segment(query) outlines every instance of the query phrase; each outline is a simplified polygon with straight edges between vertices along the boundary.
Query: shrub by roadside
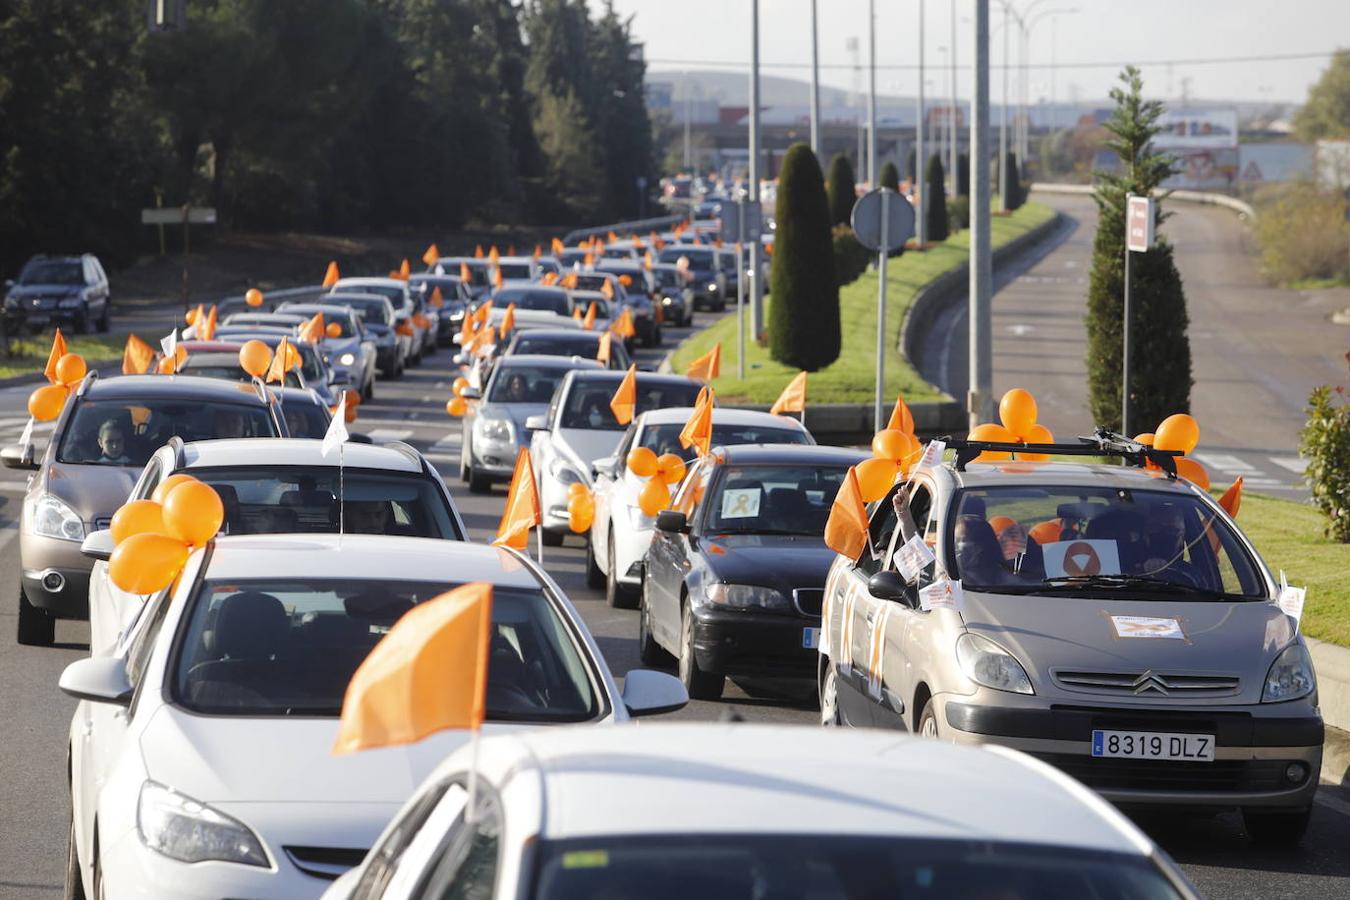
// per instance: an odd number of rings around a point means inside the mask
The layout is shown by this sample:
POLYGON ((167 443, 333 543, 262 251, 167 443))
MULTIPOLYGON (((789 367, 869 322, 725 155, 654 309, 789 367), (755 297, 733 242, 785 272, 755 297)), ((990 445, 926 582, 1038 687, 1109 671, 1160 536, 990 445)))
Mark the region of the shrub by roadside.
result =
POLYGON ((1310 487, 1314 503, 1326 517, 1325 532, 1328 537, 1342 543, 1350 543, 1350 403, 1342 386, 1323 385, 1314 390, 1309 399, 1307 423, 1301 434, 1300 454, 1309 460, 1305 475, 1310 487))
POLYGON ((1347 267, 1347 246, 1350 242, 1350 223, 1345 223, 1345 200, 1339 193, 1319 191, 1312 183, 1301 182, 1281 186, 1278 191, 1261 192, 1254 200, 1257 211, 1256 232, 1261 248, 1263 272, 1274 282, 1285 285, 1305 279, 1334 279, 1350 277, 1347 267))
POLYGON ((851 228, 846 225, 837 225, 833 230, 833 250, 836 280, 840 287, 850 284, 865 272, 872 258, 872 254, 860 242, 851 228))

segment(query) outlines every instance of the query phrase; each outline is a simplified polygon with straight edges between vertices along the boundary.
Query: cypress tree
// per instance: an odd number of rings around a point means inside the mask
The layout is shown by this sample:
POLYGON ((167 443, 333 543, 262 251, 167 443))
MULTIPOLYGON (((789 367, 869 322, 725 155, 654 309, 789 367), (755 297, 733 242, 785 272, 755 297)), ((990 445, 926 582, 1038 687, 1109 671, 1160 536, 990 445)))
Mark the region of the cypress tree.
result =
POLYGON ((899 191, 899 173, 897 168, 893 162, 888 160, 883 166, 880 171, 878 180, 881 187, 886 187, 896 191, 899 191))
POLYGON ((1010 211, 1018 209, 1024 202, 1025 198, 1020 178, 1020 172, 1016 155, 1010 151, 1006 154, 1003 164, 1008 168, 1007 195, 1003 206, 1010 211))
POLYGON ((970 192, 970 160, 967 154, 963 153, 958 156, 957 169, 956 188, 957 196, 962 197, 968 197, 970 192))
POLYGON ((851 219, 851 214, 856 198, 856 180, 854 170, 846 154, 836 153, 830 162, 827 188, 829 208, 829 219, 831 226, 848 225, 851 219))
POLYGON ((911 146, 907 154, 905 168, 906 178, 913 184, 917 183, 917 157, 916 148, 911 146))
MULTIPOLYGON (((1105 126, 1111 137, 1105 145, 1121 159, 1122 169, 1119 173, 1096 172, 1097 184, 1094 196, 1099 212, 1089 284, 1087 323, 1088 341, 1086 362, 1089 376, 1089 405, 1096 423, 1117 430, 1121 425, 1122 340, 1125 211, 1127 194, 1147 195, 1173 173, 1174 158, 1150 151, 1150 143, 1159 130, 1162 102, 1142 100, 1142 81, 1138 69, 1128 66, 1119 78, 1124 85, 1110 92, 1116 108, 1105 126)), ((1131 254, 1131 427, 1138 432, 1151 430, 1169 414, 1188 411, 1192 379, 1186 300, 1171 246, 1160 234, 1152 250, 1131 254)), ((1156 226, 1168 218, 1158 205, 1156 226)))
POLYGON ((945 174, 939 154, 933 154, 929 159, 926 172, 927 212, 927 240, 932 241, 945 241, 949 235, 949 228, 945 187, 945 174))
POLYGON ((831 364, 840 355, 841 333, 838 287, 836 283, 828 203, 819 164, 807 144, 797 143, 789 148, 781 165, 775 212, 776 231, 771 273, 771 301, 769 311, 769 335, 771 358, 786 365, 812 372, 831 364))

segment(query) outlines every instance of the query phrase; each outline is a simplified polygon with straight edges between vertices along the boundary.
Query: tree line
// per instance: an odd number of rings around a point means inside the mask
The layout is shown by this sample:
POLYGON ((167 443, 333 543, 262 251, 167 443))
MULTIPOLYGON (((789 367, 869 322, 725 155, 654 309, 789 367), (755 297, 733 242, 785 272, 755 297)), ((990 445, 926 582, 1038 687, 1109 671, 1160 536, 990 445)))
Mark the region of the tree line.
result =
POLYGON ((10 0, 0 31, 0 263, 8 272, 31 252, 93 252, 125 260, 146 237, 139 225, 140 207, 188 203, 216 206, 224 227, 255 230, 365 231, 407 227, 454 229, 467 221, 556 223, 611 220, 637 213, 639 176, 655 184, 652 133, 643 95, 645 67, 627 22, 606 1, 597 9, 575 0, 189 0, 185 31, 147 34, 145 0, 10 0))

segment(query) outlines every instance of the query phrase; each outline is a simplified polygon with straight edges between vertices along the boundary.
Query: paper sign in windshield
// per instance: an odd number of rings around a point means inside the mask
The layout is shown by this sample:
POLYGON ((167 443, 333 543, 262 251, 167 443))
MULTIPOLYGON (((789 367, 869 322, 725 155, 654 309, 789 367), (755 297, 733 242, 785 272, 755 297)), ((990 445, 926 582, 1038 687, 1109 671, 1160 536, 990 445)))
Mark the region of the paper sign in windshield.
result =
POLYGON ((1116 541, 1096 539, 1053 542, 1043 546, 1043 554, 1045 570, 1047 578, 1080 577, 1102 575, 1117 575, 1121 573, 1116 541))
POLYGON ((930 440, 917 464, 917 468, 929 468, 938 464, 941 460, 946 448, 945 442, 938 440, 930 440))
POLYGON ((903 578, 908 582, 914 582, 926 567, 935 561, 935 556, 931 550, 920 535, 915 534, 894 553, 893 560, 897 569, 903 578))
POLYGON ((721 519, 738 519, 758 516, 760 507, 761 490, 757 488, 746 488, 742 489, 726 489, 722 494, 721 519))
POLYGON ((1164 639, 1187 640, 1178 620, 1174 618, 1111 615, 1110 619, 1116 636, 1122 638, 1164 639))
POLYGON ((946 608, 961 612, 963 605, 963 594, 960 581, 955 581, 944 579, 919 590, 920 608, 925 611, 941 608, 946 608))

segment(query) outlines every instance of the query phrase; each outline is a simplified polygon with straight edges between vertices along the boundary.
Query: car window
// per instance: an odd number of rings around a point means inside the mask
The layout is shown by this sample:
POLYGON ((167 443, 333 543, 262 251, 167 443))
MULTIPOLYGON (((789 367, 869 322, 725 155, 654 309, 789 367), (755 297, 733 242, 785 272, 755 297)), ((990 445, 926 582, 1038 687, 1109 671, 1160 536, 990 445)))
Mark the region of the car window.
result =
MULTIPOLYGON (((252 377, 239 365, 237 355, 231 355, 223 359, 199 358, 195 354, 189 356, 179 369, 182 374, 250 384, 252 377)), ((294 370, 286 372, 285 387, 302 388, 300 374, 294 370)), ((220 357, 225 355, 212 354, 212 356, 220 357)))
MULTIPOLYGON (((765 425, 732 425, 714 421, 712 440, 712 446, 726 446, 740 444, 811 444, 810 436, 799 428, 790 428, 765 425)), ((644 429, 640 445, 653 450, 656 454, 675 453, 687 462, 694 458, 698 451, 697 447, 682 447, 678 437, 685 426, 685 422, 650 424, 644 429)))
POLYGON ((746 465, 728 464, 722 466, 720 475, 702 503, 703 531, 710 533, 742 533, 822 535, 835 497, 848 472, 847 465, 746 465))
POLYGON ((462 785, 451 783, 426 789, 406 811, 396 820, 380 842, 368 855, 365 869, 351 893, 351 900, 377 900, 387 894, 394 897, 411 896, 425 875, 428 863, 449 837, 463 827, 462 814, 465 810, 468 793, 462 785))
POLYGON ((503 309, 506 304, 515 303, 517 310, 546 311, 565 316, 571 314, 571 302, 566 292, 558 290, 515 290, 499 292, 494 298, 494 303, 503 309))
MULTIPOLYGON (((617 421, 609 405, 619 383, 612 380, 575 379, 564 400, 560 428, 619 431, 627 427, 617 421)), ((636 407, 635 416, 649 410, 678 406, 692 406, 702 385, 693 382, 645 382, 639 377, 636 387, 636 407)))
POLYGON ((502 274, 503 279, 514 280, 529 280, 532 276, 531 267, 529 263, 500 263, 498 267, 502 274))
MULTIPOLYGON (((199 587, 182 619, 172 677, 173 700, 191 711, 213 715, 338 717, 349 680, 359 665, 404 612, 457 586, 448 582, 421 582, 375 577, 207 580, 199 587)), ((496 587, 493 595, 486 701, 487 721, 576 722, 594 719, 602 711, 582 650, 542 589, 496 587)))
POLYGON ((132 627, 131 637, 126 653, 126 668, 128 680, 133 688, 138 687, 159 634, 169 606, 169 601, 177 587, 177 580, 173 585, 144 600, 137 620, 132 627))
MULTIPOLYGON (((932 515, 932 495, 929 488, 923 482, 913 481, 899 486, 895 490, 906 490, 910 491, 909 504, 910 516, 914 526, 914 533, 927 539, 931 535, 934 541, 936 532, 932 524, 936 517, 932 515)), ((892 531, 891 540, 880 563, 880 568, 895 570, 897 566, 894 559, 895 554, 906 540, 900 528, 896 528, 892 531)), ((935 561, 930 563, 920 572, 919 581, 921 585, 930 583, 933 579, 936 565, 935 561)), ((893 505, 894 490, 884 502, 893 505)), ((935 544, 929 542, 930 550, 935 544)))
POLYGON ((297 401, 293 399, 280 405, 289 436, 295 438, 323 439, 331 421, 331 415, 326 407, 308 400, 297 401))
POLYGON ((539 337, 532 336, 530 331, 520 333, 508 355, 537 355, 578 356, 585 358, 594 358, 598 351, 598 335, 579 332, 576 337, 549 336, 539 337))
POLYGON ((543 404, 550 400, 556 388, 568 370, 555 367, 521 366, 498 366, 488 386, 487 401, 493 403, 524 403, 543 404))
POLYGON ((56 461, 64 463, 144 467, 154 451, 176 436, 187 442, 214 439, 277 436, 277 430, 268 409, 259 403, 248 405, 199 400, 158 398, 143 400, 82 399, 78 402, 62 434, 56 461))
POLYGON ((357 311, 366 323, 389 324, 388 307, 385 303, 372 300, 366 301, 355 299, 332 298, 334 304, 347 306, 357 311))
POLYGON ((856 570, 867 578, 881 570, 883 566, 897 526, 897 518, 889 493, 886 498, 876 504, 872 510, 869 525, 868 542, 855 563, 856 570))
POLYGON ((500 857, 500 837, 502 826, 500 809, 495 793, 483 792, 476 800, 473 820, 451 835, 433 875, 427 884, 424 896, 438 897, 442 900, 489 900, 493 897, 500 857))
POLYGON ((84 274, 81 266, 77 261, 35 261, 27 263, 16 282, 23 285, 50 285, 79 286, 84 283, 84 274))
POLYGON ((714 250, 682 246, 663 248, 660 254, 659 262, 677 264, 682 257, 687 258, 689 267, 693 269, 704 270, 710 270, 715 268, 714 250))

